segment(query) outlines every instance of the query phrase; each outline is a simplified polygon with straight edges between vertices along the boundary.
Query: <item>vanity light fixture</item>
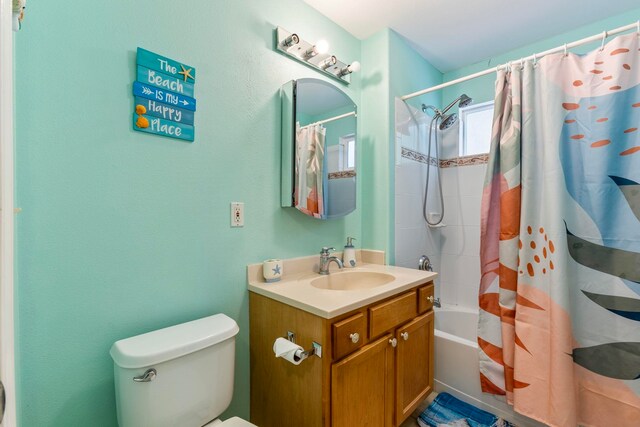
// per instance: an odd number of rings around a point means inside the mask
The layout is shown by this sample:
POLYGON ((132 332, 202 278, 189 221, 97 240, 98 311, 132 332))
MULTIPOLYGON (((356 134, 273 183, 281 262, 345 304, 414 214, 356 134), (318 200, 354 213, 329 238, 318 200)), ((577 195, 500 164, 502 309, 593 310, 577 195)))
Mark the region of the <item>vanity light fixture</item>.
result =
POLYGON ((324 40, 319 40, 314 44, 308 42, 299 37, 296 33, 292 33, 280 27, 276 27, 276 49, 286 55, 342 82, 346 83, 350 83, 350 74, 360 70, 360 64, 356 60, 349 65, 337 59, 335 55, 328 53, 329 49, 329 44, 324 40))

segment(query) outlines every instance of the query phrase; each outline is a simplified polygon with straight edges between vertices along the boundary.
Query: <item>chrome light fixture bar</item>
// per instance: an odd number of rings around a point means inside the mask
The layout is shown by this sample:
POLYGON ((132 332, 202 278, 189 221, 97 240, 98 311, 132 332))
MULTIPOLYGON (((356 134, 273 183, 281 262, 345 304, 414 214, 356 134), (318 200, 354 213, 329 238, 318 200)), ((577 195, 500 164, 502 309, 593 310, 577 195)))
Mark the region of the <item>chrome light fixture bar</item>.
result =
POLYGON ((344 63, 328 52, 328 44, 322 40, 314 44, 307 42, 294 33, 292 33, 280 27, 276 27, 276 49, 286 55, 344 83, 349 84, 351 73, 356 72, 360 70, 360 63, 356 61, 350 64, 344 63))

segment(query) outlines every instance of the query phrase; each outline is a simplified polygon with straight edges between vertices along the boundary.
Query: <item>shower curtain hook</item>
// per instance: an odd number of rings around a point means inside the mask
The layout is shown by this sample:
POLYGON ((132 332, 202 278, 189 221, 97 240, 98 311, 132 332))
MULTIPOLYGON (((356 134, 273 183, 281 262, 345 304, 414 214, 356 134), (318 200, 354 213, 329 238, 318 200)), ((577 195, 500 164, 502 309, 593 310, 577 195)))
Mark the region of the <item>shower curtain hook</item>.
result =
POLYGON ((524 61, 525 63, 523 56, 520 60, 520 66, 523 71, 524 68, 524 61))
POLYGON ((537 55, 535 52, 533 55, 533 66, 535 67, 537 64, 537 55))
POLYGON ((564 55, 565 57, 568 56, 567 45, 567 43, 565 43, 564 46, 564 55))
POLYGON ((604 31, 603 34, 601 46, 600 51, 603 51, 604 49, 606 39, 608 35, 608 32, 606 31, 604 31))

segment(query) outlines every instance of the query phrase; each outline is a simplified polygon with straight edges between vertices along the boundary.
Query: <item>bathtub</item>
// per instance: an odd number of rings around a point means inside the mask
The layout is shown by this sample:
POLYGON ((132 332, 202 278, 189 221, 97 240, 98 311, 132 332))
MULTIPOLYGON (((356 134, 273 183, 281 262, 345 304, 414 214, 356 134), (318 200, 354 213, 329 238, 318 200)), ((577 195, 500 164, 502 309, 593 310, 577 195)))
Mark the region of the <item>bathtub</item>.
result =
POLYGON ((540 427, 542 424, 527 417, 515 413, 502 396, 498 396, 482 393, 479 376, 477 334, 478 311, 458 307, 458 306, 445 306, 435 309, 435 392, 446 392, 460 399, 508 420, 521 427, 540 427))

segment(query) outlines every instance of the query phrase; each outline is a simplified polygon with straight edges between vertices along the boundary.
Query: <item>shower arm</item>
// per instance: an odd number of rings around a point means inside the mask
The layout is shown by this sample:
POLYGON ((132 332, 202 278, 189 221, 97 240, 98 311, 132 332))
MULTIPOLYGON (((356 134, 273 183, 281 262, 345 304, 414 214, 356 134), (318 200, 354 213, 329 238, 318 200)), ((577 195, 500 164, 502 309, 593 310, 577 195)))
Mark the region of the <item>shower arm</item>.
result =
POLYGON ((441 115, 443 115, 448 111, 466 95, 463 95, 465 94, 461 95, 454 100, 441 111, 441 115))

